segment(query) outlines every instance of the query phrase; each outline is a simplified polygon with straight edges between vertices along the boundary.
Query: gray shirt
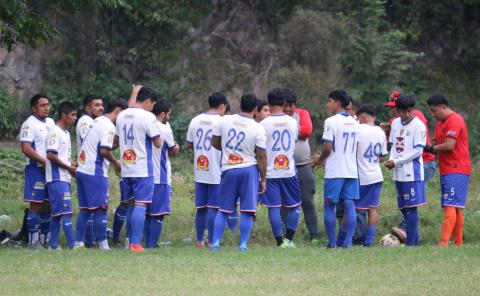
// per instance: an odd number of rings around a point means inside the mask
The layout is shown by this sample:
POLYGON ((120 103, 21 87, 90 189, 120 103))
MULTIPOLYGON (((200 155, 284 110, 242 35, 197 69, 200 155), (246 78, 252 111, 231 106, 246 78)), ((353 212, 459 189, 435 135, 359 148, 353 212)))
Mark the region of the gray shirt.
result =
MULTIPOLYGON (((304 140, 297 139, 297 141, 295 145, 294 153, 294 157, 295 165, 301 165, 308 164, 310 161, 310 148, 308 138, 304 140)), ((300 125, 300 118, 297 113, 294 112, 292 116, 297 122, 298 125, 300 125)))

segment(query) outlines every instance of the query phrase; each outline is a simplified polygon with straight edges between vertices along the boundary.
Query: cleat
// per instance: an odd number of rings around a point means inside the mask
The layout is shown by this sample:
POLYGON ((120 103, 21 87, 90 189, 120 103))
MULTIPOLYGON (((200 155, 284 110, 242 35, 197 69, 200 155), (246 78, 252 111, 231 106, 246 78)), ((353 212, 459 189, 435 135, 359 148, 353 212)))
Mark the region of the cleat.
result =
POLYGON ((284 239, 282 244, 278 247, 283 248, 296 248, 296 245, 293 243, 294 242, 287 239, 284 239))
POLYGON ((102 241, 100 241, 99 244, 99 249, 102 250, 110 250, 110 248, 108 244, 108 241, 106 240, 102 241))
MULTIPOLYGON (((205 246, 204 242, 196 242, 195 247, 195 248, 200 249, 206 248, 205 247, 205 246)), ((209 247, 210 249, 210 244, 209 247)))
POLYGON ((139 244, 130 244, 129 249, 132 252, 143 252, 144 250, 144 248, 139 244))
POLYGON ((59 246, 55 247, 57 248, 53 248, 50 246, 49 245, 48 250, 55 251, 60 251, 63 249, 59 246))
POLYGON ((129 242, 129 238, 125 238, 124 246, 126 250, 129 250, 130 243, 129 242))
POLYGON ((406 233, 402 228, 396 227, 392 227, 391 232, 391 233, 399 239, 400 243, 405 243, 406 239, 406 233))
POLYGON ((86 248, 85 247, 84 242, 78 241, 76 241, 73 247, 74 250, 78 250, 86 248))
POLYGON ((334 246, 333 246, 329 244, 327 244, 326 248, 329 249, 335 249, 338 247, 334 246))
POLYGON ((44 248, 40 241, 37 241, 33 243, 28 245, 28 248, 31 250, 35 250, 35 251, 39 250, 43 250, 44 248))
POLYGON ((210 249, 211 252, 218 252, 219 250, 219 246, 218 245, 216 246, 212 246, 210 249))
POLYGON ((240 246, 238 250, 243 253, 243 252, 247 252, 248 251, 248 247, 242 246, 240 246))
POLYGON ((319 239, 313 239, 310 241, 310 245, 313 246, 319 246, 321 243, 319 239))

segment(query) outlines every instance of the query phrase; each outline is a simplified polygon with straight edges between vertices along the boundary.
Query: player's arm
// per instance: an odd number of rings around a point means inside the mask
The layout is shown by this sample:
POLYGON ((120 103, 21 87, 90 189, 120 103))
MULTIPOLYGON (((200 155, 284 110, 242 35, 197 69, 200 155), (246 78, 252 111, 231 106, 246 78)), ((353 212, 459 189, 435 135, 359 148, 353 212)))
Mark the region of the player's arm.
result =
POLYGON ((111 149, 105 147, 101 147, 103 148, 100 148, 100 154, 110 162, 113 166, 116 173, 119 174, 121 170, 121 165, 120 161, 115 158, 111 152, 111 149))
POLYGON ((333 150, 333 143, 329 141, 324 141, 322 145, 322 151, 321 155, 316 155, 312 158, 312 162, 311 163, 313 168, 319 167, 323 167, 325 164, 327 158, 329 157, 333 150))
POLYGON ((418 146, 409 152, 404 154, 402 157, 395 159, 391 159, 385 163, 385 166, 390 169, 394 168, 395 167, 412 161, 416 158, 421 156, 423 152, 423 147, 419 146, 418 146))
POLYGON ((73 176, 75 176, 76 167, 65 163, 59 158, 57 152, 51 151, 47 151, 47 159, 55 165, 66 170, 73 176))
POLYGON ((159 134, 158 136, 153 138, 152 141, 152 142, 155 147, 160 149, 163 143, 162 139, 159 134))
POLYGON ((258 166, 261 181, 261 188, 259 188, 259 193, 261 194, 265 192, 266 188, 266 181, 267 161, 267 157, 266 150, 257 146, 256 149, 256 155, 258 166))
POLYGON ((309 138, 312 134, 313 130, 313 126, 311 118, 307 110, 297 108, 296 111, 299 116, 300 120, 299 119, 298 133, 298 139, 303 141, 309 138))
POLYGON ((141 85, 132 85, 132 91, 129 98, 127 102, 127 104, 129 107, 136 103, 137 96, 139 91, 143 86, 141 85))
POLYGON ((175 144, 173 147, 169 148, 168 149, 168 153, 169 157, 173 157, 181 150, 180 146, 176 143, 175 144))
POLYGON ((39 163, 43 166, 45 166, 45 164, 46 160, 40 155, 38 153, 32 146, 32 143, 30 142, 22 142, 21 145, 21 150, 24 155, 33 160, 39 163))
POLYGON ((186 144, 188 148, 192 149, 193 151, 194 148, 193 143, 189 142, 186 143, 186 144))
POLYGON ((219 136, 213 135, 212 140, 211 142, 213 147, 218 150, 220 151, 222 150, 221 143, 221 137, 219 136))
POLYGON ((112 150, 116 150, 119 146, 119 139, 118 135, 115 135, 112 146, 112 150))
POLYGON ((446 137, 444 143, 436 145, 432 145, 426 146, 425 150, 423 151, 432 153, 445 152, 452 151, 455 147, 456 143, 456 139, 451 137, 446 137))

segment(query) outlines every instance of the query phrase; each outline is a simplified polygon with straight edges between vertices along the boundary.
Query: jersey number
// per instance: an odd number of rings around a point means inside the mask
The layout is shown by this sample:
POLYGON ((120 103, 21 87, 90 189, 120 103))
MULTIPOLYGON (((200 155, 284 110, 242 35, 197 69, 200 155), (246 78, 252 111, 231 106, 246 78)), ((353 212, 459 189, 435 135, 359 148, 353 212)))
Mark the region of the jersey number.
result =
POLYGON ((130 126, 124 125, 124 127, 122 129, 124 133, 124 141, 126 145, 133 145, 134 138, 133 125, 133 124, 128 125, 130 126))
POLYGON ((196 131, 197 141, 195 148, 196 150, 200 150, 204 149, 206 151, 210 151, 212 144, 211 146, 212 134, 212 129, 207 130, 207 131, 204 135, 204 131, 203 129, 199 129, 196 131))
POLYGON ((237 130, 233 128, 228 131, 228 139, 225 145, 227 148, 232 149, 235 151, 243 151, 243 149, 239 147, 244 140, 245 138, 245 133, 242 131, 241 131, 237 133, 237 130), (236 140, 236 144, 234 147, 232 142, 235 138, 236 140))
POLYGON ((291 136, 288 130, 284 130, 281 132, 277 130, 275 130, 272 135, 273 140, 275 141, 272 147, 272 151, 277 152, 281 150, 282 148, 285 152, 289 150, 291 146, 291 136), (287 140, 286 145, 285 142, 285 137, 287 140))
POLYGON ((351 148, 351 152, 349 153, 353 153, 355 152, 356 138, 356 132, 352 132, 348 133, 349 132, 344 132, 343 135, 344 143, 344 147, 343 151, 344 155, 347 151, 347 148, 349 140, 349 138, 353 138, 351 148))
POLYGON ((364 158, 368 159, 369 163, 373 163, 371 162, 378 163, 379 161, 380 156, 381 158, 381 143, 379 143, 373 144, 371 141, 370 143, 364 154, 363 153, 364 158))

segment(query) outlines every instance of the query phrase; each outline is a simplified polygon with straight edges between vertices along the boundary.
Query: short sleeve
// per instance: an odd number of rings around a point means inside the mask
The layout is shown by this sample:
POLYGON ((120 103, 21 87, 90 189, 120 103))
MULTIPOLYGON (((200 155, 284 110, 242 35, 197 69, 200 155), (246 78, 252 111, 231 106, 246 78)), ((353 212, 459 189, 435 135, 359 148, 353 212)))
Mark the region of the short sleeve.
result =
POLYGON ((21 144, 22 143, 32 143, 34 140, 34 133, 33 126, 30 125, 28 121, 26 121, 22 124, 19 136, 21 144))
POLYGON ((218 136, 221 137, 221 128, 223 120, 223 118, 221 118, 214 126, 212 129, 213 133, 214 136, 218 136))
POLYGON ((115 128, 112 124, 111 126, 105 126, 105 127, 101 129, 100 142, 100 147, 103 148, 112 149, 114 137, 115 135, 115 128))
POLYGON ((157 121, 156 117, 151 113, 147 113, 148 115, 146 119, 145 120, 145 127, 147 135, 151 138, 155 138, 159 136, 160 136, 160 132, 156 123, 157 121))
POLYGON ((334 132, 334 127, 333 123, 331 119, 328 119, 325 121, 323 134, 322 139, 322 141, 327 142, 333 142, 334 140, 334 136, 335 130, 334 132))
POLYGON ((169 148, 170 149, 176 146, 176 142, 175 142, 173 133, 172 129, 168 126, 164 125, 160 130, 160 132, 161 136, 164 141, 165 144, 166 142, 167 148, 169 148))
POLYGON ((425 125, 421 122, 419 122, 419 123, 413 132, 413 148, 421 147, 425 147, 426 145, 427 134, 426 133, 426 129, 425 125))
POLYGON ((382 129, 381 132, 383 137, 382 146, 382 153, 381 151, 382 156, 387 156, 388 154, 388 148, 386 136, 383 131, 382 129))
POLYGON ((457 120, 450 120, 446 121, 442 129, 445 137, 449 137, 455 139, 457 139, 461 132, 462 131, 463 123, 459 122, 458 118, 457 120))
POLYGON ((256 141, 255 146, 262 149, 266 149, 266 133, 265 128, 261 125, 259 124, 258 126, 258 130, 256 136, 256 141))
POLYGON ((295 128, 294 129, 293 139, 298 139, 299 133, 299 126, 296 120, 294 120, 292 121, 295 128))
POLYGON ((57 129, 51 129, 48 134, 47 139, 47 152, 51 152, 58 153, 58 149, 60 144, 60 140, 59 135, 56 130, 57 129))
POLYGON ((193 120, 192 120, 189 125, 187 132, 186 141, 189 143, 193 143, 194 141, 194 133, 193 120))

